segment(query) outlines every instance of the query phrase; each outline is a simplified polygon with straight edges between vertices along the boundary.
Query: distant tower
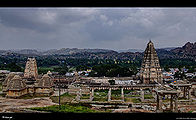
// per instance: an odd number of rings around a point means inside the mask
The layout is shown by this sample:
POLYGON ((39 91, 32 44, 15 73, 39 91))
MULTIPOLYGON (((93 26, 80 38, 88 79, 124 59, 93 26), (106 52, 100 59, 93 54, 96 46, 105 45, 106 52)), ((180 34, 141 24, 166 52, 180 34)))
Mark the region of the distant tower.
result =
POLYGON ((156 82, 161 83, 162 83, 163 77, 162 71, 160 66, 158 57, 153 44, 150 39, 148 45, 147 43, 147 48, 145 50, 143 59, 140 72, 140 78, 143 82, 143 83, 147 84, 156 82))
POLYGON ((24 77, 27 78, 37 78, 38 76, 37 66, 36 59, 34 58, 28 58, 26 64, 26 65, 24 73, 24 77))

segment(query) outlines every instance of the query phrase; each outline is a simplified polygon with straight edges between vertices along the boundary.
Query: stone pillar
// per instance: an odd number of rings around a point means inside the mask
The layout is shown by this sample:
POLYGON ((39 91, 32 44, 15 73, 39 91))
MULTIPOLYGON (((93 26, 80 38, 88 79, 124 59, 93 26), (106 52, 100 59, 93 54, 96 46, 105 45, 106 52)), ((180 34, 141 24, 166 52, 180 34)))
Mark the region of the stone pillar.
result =
POLYGON ((175 112, 178 112, 178 97, 179 96, 175 95, 175 112))
POLYGON ((158 112, 162 111, 162 96, 160 96, 157 92, 157 101, 156 112, 158 112))
POLYGON ((124 91, 122 87, 121 89, 121 96, 123 102, 124 100, 124 91))
POLYGON ((183 99, 184 98, 186 98, 186 88, 184 87, 183 99))
POLYGON ((108 95, 108 101, 111 101, 111 88, 109 88, 108 95))
POLYGON ((170 110, 173 111, 173 95, 171 93, 170 104, 170 110))
POLYGON ((190 99, 191 95, 191 89, 188 89, 188 99, 190 99))
POLYGON ((196 89, 194 87, 193 90, 193 95, 196 96, 196 89))
POLYGON ((162 96, 159 96, 159 110, 162 111, 162 96))
POLYGON ((156 109, 158 112, 159 108, 159 99, 158 95, 155 97, 157 97, 156 101, 157 99, 157 104, 156 109))
POLYGON ((141 95, 140 98, 142 103, 144 100, 144 91, 142 89, 140 95, 141 95))
POLYGON ((152 96, 153 96, 155 101, 157 101, 157 96, 155 92, 152 92, 152 96))
POLYGON ((90 96, 90 101, 93 101, 94 97, 94 88, 92 88, 90 96))
POLYGON ((76 101, 80 101, 80 91, 77 91, 76 101))

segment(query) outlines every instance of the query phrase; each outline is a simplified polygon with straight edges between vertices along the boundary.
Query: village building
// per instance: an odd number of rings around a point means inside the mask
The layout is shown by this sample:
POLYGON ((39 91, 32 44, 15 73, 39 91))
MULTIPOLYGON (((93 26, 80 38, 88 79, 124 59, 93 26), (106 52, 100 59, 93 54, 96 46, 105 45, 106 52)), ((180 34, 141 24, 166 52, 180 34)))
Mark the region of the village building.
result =
POLYGON ((143 59, 140 71, 140 79, 141 79, 143 83, 147 84, 154 83, 162 83, 163 79, 163 76, 161 68, 159 63, 159 59, 155 50, 153 43, 150 40, 148 44, 147 43, 147 48, 145 50, 143 59))
POLYGON ((193 73, 187 73, 185 74, 187 78, 191 78, 195 77, 195 74, 193 73))
POLYGON ((9 81, 7 86, 7 90, 6 90, 7 92, 6 96, 8 97, 17 98, 22 96, 28 94, 26 84, 25 83, 19 75, 14 75, 14 77, 9 81))
POLYGON ((135 80, 115 80, 115 84, 118 85, 135 85, 137 84, 133 81, 135 80))
POLYGON ((10 72, 11 71, 5 70, 0 70, 0 74, 9 74, 10 72))
POLYGON ((112 80, 110 78, 106 77, 93 77, 93 82, 98 83, 105 84, 109 84, 109 82, 107 81, 112 80))
POLYGON ((168 82, 174 80, 174 77, 172 76, 163 76, 163 80, 168 82))

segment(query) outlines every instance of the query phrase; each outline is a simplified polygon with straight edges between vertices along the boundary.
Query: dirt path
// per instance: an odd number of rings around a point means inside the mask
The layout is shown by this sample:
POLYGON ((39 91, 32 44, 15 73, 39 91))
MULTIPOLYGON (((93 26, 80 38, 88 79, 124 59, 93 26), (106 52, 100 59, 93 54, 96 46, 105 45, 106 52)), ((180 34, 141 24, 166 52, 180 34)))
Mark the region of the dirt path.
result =
POLYGON ((49 97, 36 98, 30 99, 12 99, 8 98, 0 97, 0 112, 25 112, 24 110, 25 108, 38 107, 44 107, 54 105, 56 105, 56 103, 53 103, 51 99, 49 99, 49 97))

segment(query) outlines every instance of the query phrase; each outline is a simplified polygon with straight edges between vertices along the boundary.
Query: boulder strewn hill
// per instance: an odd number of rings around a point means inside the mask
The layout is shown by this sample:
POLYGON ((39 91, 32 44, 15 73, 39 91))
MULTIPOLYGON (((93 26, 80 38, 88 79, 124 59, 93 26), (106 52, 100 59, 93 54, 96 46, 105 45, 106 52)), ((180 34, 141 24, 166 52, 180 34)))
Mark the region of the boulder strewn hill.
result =
POLYGON ((172 50, 170 50, 174 53, 178 54, 187 55, 196 56, 196 42, 194 43, 187 42, 184 46, 176 48, 172 50))
MULTIPOLYGON (((11 57, 18 56, 18 57, 25 56, 43 56, 47 57, 48 56, 68 58, 77 58, 100 59, 138 59, 136 58, 142 59, 144 51, 138 52, 118 52, 113 50, 103 49, 89 49, 69 48, 63 48, 61 49, 53 49, 45 51, 41 51, 29 49, 15 50, 0 50, 0 56, 13 56, 11 57)), ((166 48, 156 49, 158 55, 160 59, 170 59, 174 58, 181 59, 185 58, 196 60, 196 42, 194 43, 187 42, 184 46, 175 48, 166 48)))

